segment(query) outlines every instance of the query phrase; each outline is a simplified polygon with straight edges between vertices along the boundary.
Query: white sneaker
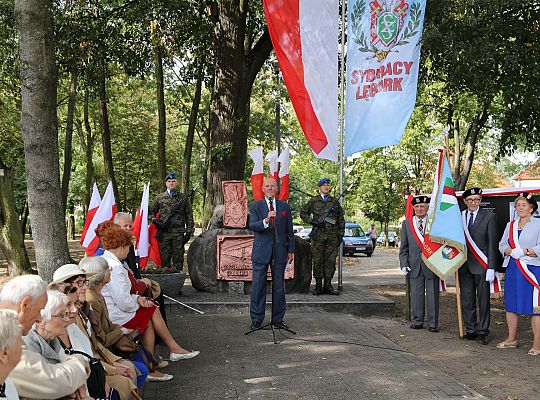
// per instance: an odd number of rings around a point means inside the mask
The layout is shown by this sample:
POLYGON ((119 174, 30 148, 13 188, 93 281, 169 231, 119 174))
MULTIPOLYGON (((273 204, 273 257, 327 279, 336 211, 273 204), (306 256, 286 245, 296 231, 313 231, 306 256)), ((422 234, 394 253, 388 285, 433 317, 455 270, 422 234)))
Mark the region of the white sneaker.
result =
POLYGON ((176 361, 194 358, 195 357, 200 354, 200 351, 191 351, 191 352, 183 354, 177 353, 170 353, 170 361, 174 362, 176 361))
POLYGON ((169 374, 163 374, 159 372, 155 371, 157 372, 149 373, 145 381, 148 382, 164 382, 169 381, 173 379, 173 376, 169 374))

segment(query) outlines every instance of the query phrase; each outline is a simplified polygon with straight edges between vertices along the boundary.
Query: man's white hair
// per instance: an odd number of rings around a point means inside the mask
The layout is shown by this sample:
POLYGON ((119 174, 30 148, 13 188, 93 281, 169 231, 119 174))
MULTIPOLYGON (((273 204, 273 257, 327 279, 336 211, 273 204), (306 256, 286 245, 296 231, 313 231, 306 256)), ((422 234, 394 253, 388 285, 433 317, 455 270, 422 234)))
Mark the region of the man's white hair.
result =
POLYGON ((16 343, 17 336, 21 335, 21 328, 17 318, 18 314, 14 310, 0 309, 0 352, 2 352, 7 348, 13 347, 16 343))
POLYGON ((55 290, 47 290, 48 299, 46 304, 43 310, 41 310, 41 315, 43 322, 47 321, 51 319, 53 315, 57 314, 61 306, 67 306, 68 299, 67 295, 59 291, 55 290))
POLYGON ((7 282, 0 290, 0 304, 5 303, 3 304, 19 305, 24 297, 30 296, 34 302, 39 297, 45 293, 47 289, 47 284, 42 278, 36 275, 23 275, 14 278, 7 282))
POLYGON ((124 212, 118 212, 115 216, 113 222, 116 224, 118 224, 119 220, 124 217, 129 218, 130 220, 132 219, 131 214, 124 212))

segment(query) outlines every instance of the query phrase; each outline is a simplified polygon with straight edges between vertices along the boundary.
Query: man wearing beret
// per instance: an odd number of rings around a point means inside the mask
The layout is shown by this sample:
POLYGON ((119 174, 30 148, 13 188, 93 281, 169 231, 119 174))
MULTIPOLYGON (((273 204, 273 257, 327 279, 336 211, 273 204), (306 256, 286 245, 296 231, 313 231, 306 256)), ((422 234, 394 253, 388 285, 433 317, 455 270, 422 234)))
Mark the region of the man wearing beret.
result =
POLYGON ((412 329, 422 329, 424 324, 425 308, 425 301, 427 297, 428 319, 428 327, 430 332, 439 332, 438 322, 439 308, 439 279, 426 265, 422 259, 422 255, 423 239, 426 227, 428 206, 430 199, 426 196, 415 196, 412 202, 415 216, 402 222, 402 238, 400 248, 399 257, 400 267, 403 273, 409 276, 411 285, 411 303, 413 316, 410 327, 412 329))
POLYGON ((462 196, 467 209, 462 211, 463 226, 467 240, 467 261, 459 269, 459 280, 461 295, 461 305, 466 332, 463 339, 476 340, 487 346, 490 322, 490 282, 495 281, 495 268, 498 258, 498 240, 496 216, 493 212, 480 208, 482 189, 475 187, 466 190, 462 196), (478 303, 478 317, 476 311, 478 303))
POLYGON ((340 244, 344 234, 345 225, 343 209, 337 201, 334 205, 334 198, 329 195, 330 187, 330 178, 323 178, 318 182, 319 190, 319 194, 311 198, 301 209, 300 216, 304 222, 312 225, 316 233, 311 239, 311 244, 313 263, 313 275, 316 281, 316 285, 313 295, 329 294, 334 295, 340 294, 332 286, 331 282, 336 270, 335 264, 340 244), (320 216, 331 207, 331 209, 327 217, 324 221, 320 221, 320 216))
POLYGON ((174 267, 179 270, 183 270, 184 252, 184 244, 187 242, 194 231, 194 224, 192 207, 189 199, 186 194, 181 193, 176 190, 177 182, 175 173, 169 173, 165 178, 166 191, 156 196, 155 200, 151 209, 150 215, 154 223, 158 229, 158 235, 159 245, 163 267, 174 267), (183 203, 178 207, 176 206, 181 202, 183 203), (167 221, 166 227, 164 221, 167 221))

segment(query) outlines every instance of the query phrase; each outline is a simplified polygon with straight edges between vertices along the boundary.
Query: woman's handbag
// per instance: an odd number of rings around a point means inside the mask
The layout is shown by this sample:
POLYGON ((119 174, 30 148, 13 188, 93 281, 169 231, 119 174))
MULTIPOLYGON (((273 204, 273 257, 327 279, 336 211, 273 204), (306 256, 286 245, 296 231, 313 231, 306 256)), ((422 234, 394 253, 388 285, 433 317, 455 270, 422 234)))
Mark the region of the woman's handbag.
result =
POLYGON ((96 400, 99 400, 108 398, 105 386, 106 382, 105 371, 102 365, 100 360, 96 359, 84 352, 75 350, 68 348, 64 348, 65 353, 69 355, 78 354, 85 356, 89 361, 90 369, 91 373, 87 380, 87 386, 89 395, 96 400))
POLYGON ((137 351, 137 344, 129 335, 125 335, 120 337, 118 341, 113 345, 115 351, 112 352, 116 353, 116 349, 119 353, 123 354, 128 353, 132 353, 137 351))

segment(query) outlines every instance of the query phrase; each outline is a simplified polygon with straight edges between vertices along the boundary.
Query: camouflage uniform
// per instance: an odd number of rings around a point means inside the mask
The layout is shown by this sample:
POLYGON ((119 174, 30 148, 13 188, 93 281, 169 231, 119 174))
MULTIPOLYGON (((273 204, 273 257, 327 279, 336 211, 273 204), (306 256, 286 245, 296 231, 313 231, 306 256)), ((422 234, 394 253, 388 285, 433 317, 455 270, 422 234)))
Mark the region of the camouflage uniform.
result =
MULTIPOLYGON (((337 221, 334 225, 327 222, 323 228, 313 228, 317 231, 316 236, 311 238, 311 244, 313 263, 313 275, 315 279, 321 279, 330 280, 333 278, 336 268, 335 264, 341 240, 344 234, 345 223, 343 210, 338 202, 333 208, 328 217, 337 221)), ((334 200, 330 195, 326 203, 320 194, 318 194, 310 199, 301 209, 300 216, 306 223, 311 224, 313 220, 317 220, 327 207, 331 205, 334 200)))
POLYGON ((192 234, 194 231, 194 224, 192 207, 189 199, 186 195, 175 190, 171 198, 167 190, 156 197, 151 210, 151 218, 154 219, 159 212, 159 220, 163 221, 167 220, 173 209, 179 202, 185 199, 183 203, 170 220, 169 220, 167 232, 161 233, 159 240, 159 245, 163 267, 173 266, 181 270, 183 269, 184 254, 183 235, 186 233, 192 234))

